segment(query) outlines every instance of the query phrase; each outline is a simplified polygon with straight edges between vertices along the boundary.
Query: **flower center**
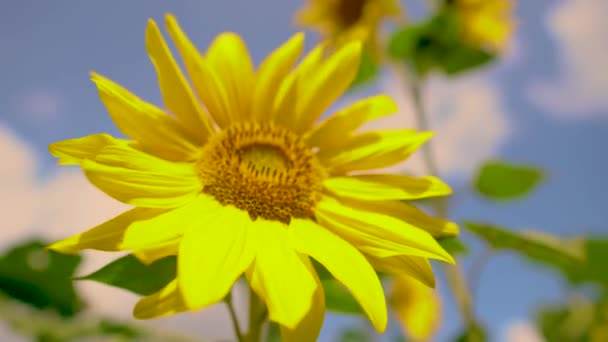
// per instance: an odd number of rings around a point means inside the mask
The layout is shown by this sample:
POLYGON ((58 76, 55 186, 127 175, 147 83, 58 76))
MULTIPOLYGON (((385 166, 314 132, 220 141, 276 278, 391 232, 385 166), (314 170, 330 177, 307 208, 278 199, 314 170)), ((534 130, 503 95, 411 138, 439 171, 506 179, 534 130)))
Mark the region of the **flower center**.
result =
POLYGON ((359 21, 363 14, 364 8, 367 1, 365 0, 340 0, 336 9, 337 13, 338 13, 337 17, 340 24, 343 28, 347 28, 353 25, 359 21))
POLYGON ((318 201, 321 188, 322 170, 316 158, 296 133, 272 124, 264 124, 241 122, 233 125, 212 137, 203 150, 197 165, 197 169, 203 183, 203 192, 211 195, 224 205, 233 205, 248 212, 252 219, 262 218, 289 223, 291 218, 308 218, 312 216, 314 207, 318 201))

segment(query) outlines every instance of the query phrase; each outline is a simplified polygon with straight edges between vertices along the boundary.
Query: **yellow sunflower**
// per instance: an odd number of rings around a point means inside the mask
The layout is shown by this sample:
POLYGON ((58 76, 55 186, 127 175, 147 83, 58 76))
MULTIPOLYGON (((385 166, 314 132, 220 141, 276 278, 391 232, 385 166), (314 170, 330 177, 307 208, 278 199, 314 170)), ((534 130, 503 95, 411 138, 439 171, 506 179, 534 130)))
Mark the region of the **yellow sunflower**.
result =
POLYGON ((430 341, 437 330, 439 326, 441 315, 441 303, 437 294, 434 289, 414 278, 406 275, 395 276, 392 286, 390 300, 391 306, 396 314, 402 330, 407 337, 412 341, 430 341))
POLYGON ((182 58, 193 89, 171 53, 156 23, 150 19, 146 32, 146 49, 156 69, 166 111, 145 101, 105 77, 92 73, 92 78, 111 117, 127 139, 98 134, 51 144, 50 151, 61 163, 79 165, 90 182, 110 196, 135 208, 83 233, 52 244, 51 249, 69 254, 85 249, 133 252, 147 262, 177 254, 177 278, 159 292, 141 299, 133 311, 137 318, 150 318, 203 308, 224 300, 236 280, 244 274, 250 286, 266 305, 270 319, 281 325, 285 340, 315 340, 324 317, 324 294, 310 257, 321 264, 352 293, 378 331, 383 331, 387 323, 386 300, 375 269, 410 275, 429 285, 434 280, 428 257, 453 263, 452 257, 438 245, 433 235, 454 235, 458 228, 453 223, 430 217, 402 200, 450 194, 450 188, 437 178, 365 173, 403 161, 433 134, 404 129, 358 133, 357 128, 363 123, 395 112, 395 104, 384 95, 371 96, 335 113, 325 121, 317 122, 323 111, 346 90, 356 74, 361 51, 360 43, 352 42, 329 56, 318 46, 296 63, 302 52, 304 36, 297 33, 255 68, 243 40, 233 32, 220 34, 204 54, 199 53, 171 15, 166 16, 167 29, 182 58))
POLYGON ((358 39, 367 43, 369 47, 375 48, 378 28, 382 21, 387 18, 398 18, 401 14, 401 9, 398 1, 394 0, 308 0, 307 4, 296 13, 295 21, 300 25, 311 28, 317 31, 334 45, 339 46, 351 40, 358 39))
POLYGON ((513 9, 515 0, 458 0, 455 2, 458 13, 461 17, 464 36, 467 40, 476 45, 500 51, 506 46, 514 28, 513 9))

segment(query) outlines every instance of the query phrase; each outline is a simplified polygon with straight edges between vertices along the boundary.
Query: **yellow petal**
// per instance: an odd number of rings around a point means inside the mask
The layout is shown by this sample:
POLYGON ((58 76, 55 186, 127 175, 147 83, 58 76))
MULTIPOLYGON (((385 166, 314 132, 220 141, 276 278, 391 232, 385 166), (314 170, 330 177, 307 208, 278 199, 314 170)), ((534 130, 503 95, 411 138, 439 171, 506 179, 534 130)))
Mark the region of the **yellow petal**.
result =
POLYGON ((179 243, 182 239, 178 238, 147 248, 144 248, 133 251, 133 254, 143 263, 148 265, 156 261, 169 256, 177 255, 178 251, 179 243))
POLYGON ((246 274, 251 287, 266 304, 268 308, 270 320, 278 323, 288 329, 294 329, 304 318, 311 309, 314 294, 318 287, 313 275, 303 262, 290 244, 287 235, 287 227, 280 222, 257 219, 254 223, 253 231, 259 244, 254 262, 246 274))
POLYGON ((166 15, 166 24, 169 32, 179 51, 189 75, 193 83, 193 86, 199 98, 204 104, 216 124, 222 128, 228 126, 231 121, 232 112, 227 91, 224 87, 219 75, 206 63, 201 55, 191 41, 185 34, 179 25, 176 19, 171 15, 166 15))
POLYGON ((146 31, 146 47, 151 60, 157 71, 158 80, 164 102, 169 111, 178 117, 192 134, 196 134, 203 139, 214 133, 214 129, 208 119, 207 115, 199 104, 167 45, 159 29, 154 21, 150 19, 146 31))
POLYGON ((388 273, 397 276, 410 276, 418 280, 422 283, 429 287, 435 287, 435 279, 431 265, 428 259, 419 257, 409 256, 396 256, 384 258, 376 258, 368 256, 368 259, 375 269, 379 271, 388 273))
POLYGON ((208 202, 214 201, 207 196, 201 195, 180 207, 163 213, 149 219, 139 220, 131 224, 125 233, 121 245, 121 249, 136 250, 155 247, 168 243, 182 236, 189 227, 197 224, 196 219, 203 219, 207 218, 211 215, 206 211, 208 202))
POLYGON ((358 175, 326 178, 323 182, 323 186, 329 191, 338 196, 360 200, 372 201, 383 200, 400 200, 419 199, 438 196, 447 195, 451 193, 450 187, 439 179, 431 176, 419 178, 410 176, 389 174, 373 174, 371 175, 358 175))
POLYGON ((412 225, 427 231, 436 238, 454 236, 459 234, 459 228, 457 224, 446 220, 430 216, 421 210, 412 205, 398 201, 361 201, 346 199, 341 199, 344 203, 362 210, 376 212, 400 219, 412 225))
POLYGON ((213 41, 208 50, 206 56, 206 62, 210 68, 214 71, 222 84, 227 96, 227 101, 231 108, 230 112, 232 116, 232 120, 246 120, 250 119, 250 104, 254 79, 254 74, 253 65, 246 45, 238 35, 230 32, 221 34, 213 41))
POLYGON ((410 225, 403 221, 389 216, 355 209, 345 205, 334 199, 324 196, 318 204, 316 210, 315 215, 321 224, 346 240, 363 252, 369 255, 380 258, 401 255, 407 255, 424 257, 442 260, 453 263, 453 259, 436 241, 428 232, 410 225))
POLYGON ((329 149, 338 146, 354 132, 358 128, 365 123, 396 112, 397 107, 393 100, 385 95, 377 95, 359 101, 329 117, 307 133, 305 137, 307 144, 311 147, 318 147, 322 149, 329 149))
POLYGON ((421 341, 429 341, 438 328, 441 315, 440 301, 433 289, 429 288, 411 277, 402 276, 395 278, 392 288, 391 304, 398 317, 398 320, 403 329, 412 340, 421 341))
POLYGON ((325 44, 319 44, 307 54, 303 58, 298 65, 282 82, 278 91, 274 104, 274 112, 273 117, 275 122, 285 127, 293 130, 297 127, 298 123, 296 108, 300 100, 300 95, 305 91, 304 87, 314 75, 314 71, 318 68, 322 60, 326 48, 325 44))
POLYGON ((133 312, 134 317, 138 319, 148 319, 171 315, 188 310, 178 290, 177 280, 173 280, 161 290, 154 294, 145 297, 138 301, 133 312))
POLYGON ((200 208, 201 211, 210 213, 208 217, 197 219, 197 224, 187 228, 183 237, 179 248, 178 269, 179 285, 188 307, 192 309, 197 309, 219 302, 228 294, 234 283, 244 272, 249 266, 253 260, 255 249, 254 240, 251 239, 251 221, 247 213, 232 206, 224 206, 210 201, 206 207, 200 208))
POLYGON ((333 149, 319 151, 317 155, 321 162, 334 173, 343 173, 351 171, 376 169, 387 167, 398 163, 406 159, 422 144, 432 137, 433 132, 416 132, 412 130, 397 130, 393 131, 382 131, 366 133, 354 136, 346 140, 340 146, 333 149))
POLYGON ((187 161, 195 159, 198 152, 197 146, 202 143, 201 135, 194 136, 188 133, 175 118, 168 115, 159 108, 140 99, 121 86, 102 76, 91 72, 91 79, 96 84, 101 99, 113 120, 122 133, 136 140, 143 150, 165 159, 176 161, 187 161))
POLYGON ((121 244, 123 240, 125 232, 130 225, 141 220, 148 220, 166 212, 166 210, 145 208, 134 208, 115 217, 85 232, 70 237, 51 244, 48 248, 55 251, 63 253, 75 253, 85 249, 93 249, 105 251, 117 251, 121 250, 121 244))
POLYGON ((305 264, 313 276, 318 286, 313 296, 312 306, 301 322, 293 329, 289 329, 282 326, 280 327, 282 339, 285 342, 293 342, 316 341, 322 328, 325 312, 325 298, 323 288, 317 274, 312 265, 309 258, 305 256, 300 256, 301 259, 305 264))
POLYGON ((195 171, 193 165, 169 162, 122 145, 111 145, 105 147, 95 156, 94 160, 85 160, 80 164, 89 181, 111 197, 128 204, 145 207, 172 208, 177 207, 195 198, 202 188, 200 180, 195 171))
POLYGON ((313 124, 332 103, 347 90, 357 74, 360 62, 361 50, 361 41, 355 41, 347 44, 332 56, 320 66, 308 83, 303 85, 298 95, 300 97, 297 105, 296 114, 298 120, 298 124, 295 128, 298 133, 302 133, 310 129, 313 124))
POLYGON ((57 162, 61 165, 78 165, 85 159, 90 159, 94 160, 96 156, 100 153, 103 148, 109 145, 128 145, 129 141, 122 139, 117 139, 107 134, 94 134, 79 138, 66 140, 53 143, 49 145, 49 152, 60 160, 57 162))
POLYGON ((387 312, 383 289, 376 273, 364 256, 354 247, 328 230, 309 220, 294 219, 288 228, 295 247, 299 252, 310 256, 320 263, 339 281, 350 291, 360 304, 370 319, 376 330, 383 333, 387 323, 387 312))
MULTIPOLYGON (((252 117, 255 121, 264 122, 270 120, 274 109, 274 102, 281 84, 292 68, 297 59, 302 52, 304 41, 304 33, 298 33, 270 54, 262 63, 257 73, 253 98, 252 117)), ((278 114, 289 116, 293 115, 293 113, 280 113, 278 114)))

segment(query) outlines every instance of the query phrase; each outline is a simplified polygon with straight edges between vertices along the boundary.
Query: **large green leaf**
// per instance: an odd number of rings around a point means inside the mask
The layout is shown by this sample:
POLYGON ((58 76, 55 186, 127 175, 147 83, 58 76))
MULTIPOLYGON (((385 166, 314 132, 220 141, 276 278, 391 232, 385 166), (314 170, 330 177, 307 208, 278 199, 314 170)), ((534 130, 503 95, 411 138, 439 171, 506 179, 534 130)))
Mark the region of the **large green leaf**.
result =
POLYGON ((362 88, 375 80, 378 74, 379 68, 377 64, 371 54, 368 50, 364 50, 361 56, 361 61, 359 67, 358 72, 354 80, 349 89, 350 90, 356 90, 362 88))
POLYGON ((142 263, 139 259, 132 255, 128 255, 114 261, 100 269, 88 275, 78 278, 78 280, 92 280, 116 287, 122 288, 141 295, 149 295, 155 293, 166 285, 176 277, 176 256, 170 256, 156 261, 149 265, 142 263))
POLYGON ((515 233, 494 225, 467 222, 463 225, 471 232, 484 240, 496 249, 507 250, 517 252, 533 262, 558 269, 571 283, 596 282, 608 287, 608 274, 605 261, 608 260, 608 237, 595 238, 589 237, 563 238, 540 232, 529 232, 515 233))
POLYGON ((502 161, 490 161, 482 166, 475 181, 475 189, 482 195, 487 198, 495 200, 511 200, 520 198, 531 192, 536 186, 540 184, 544 177, 543 172, 539 169, 535 167, 524 165, 513 164, 502 161))
POLYGON ((31 241, 12 249, 0 259, 0 290, 15 299, 41 309, 52 309, 64 317, 72 316, 83 308, 83 303, 73 287, 72 277, 76 268, 81 263, 81 256, 65 255, 43 249, 46 244, 40 241, 31 241))
POLYGON ((468 253, 468 248, 459 237, 448 237, 446 238, 442 238, 437 240, 440 245, 450 254, 454 256, 457 255, 464 255, 468 253))

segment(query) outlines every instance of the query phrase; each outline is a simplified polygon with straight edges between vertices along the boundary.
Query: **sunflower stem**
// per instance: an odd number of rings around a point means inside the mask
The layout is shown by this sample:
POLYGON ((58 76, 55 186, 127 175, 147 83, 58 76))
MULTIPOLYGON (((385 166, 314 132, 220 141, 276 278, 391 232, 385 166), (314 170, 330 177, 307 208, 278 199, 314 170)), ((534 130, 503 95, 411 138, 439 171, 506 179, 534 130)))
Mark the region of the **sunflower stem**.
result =
POLYGON ((249 342, 261 342, 262 329, 266 320, 266 308, 263 302, 259 298, 250 286, 249 295, 249 331, 245 337, 244 341, 249 342))
MULTIPOLYGON (((468 286, 462 269, 457 260, 456 265, 446 265, 445 268, 447 279, 463 317, 465 324, 469 329, 478 327, 477 320, 474 313, 471 293, 468 286)), ((424 104, 422 89, 424 85, 423 79, 413 72, 405 79, 410 79, 409 86, 410 93, 413 103, 418 129, 423 131, 427 131, 431 128, 424 104)), ((421 146, 421 150, 424 163, 429 173, 434 176, 439 176, 439 169, 435 160, 431 143, 429 142, 421 146)), ((432 203, 437 215, 443 218, 448 217, 449 203, 445 198, 440 198, 432 203)))
POLYGON ((225 301, 227 305, 230 316, 233 326, 235 334, 237 338, 238 342, 245 342, 245 340, 239 325, 238 319, 234 307, 232 300, 232 295, 233 294, 229 293, 225 300, 225 301))

